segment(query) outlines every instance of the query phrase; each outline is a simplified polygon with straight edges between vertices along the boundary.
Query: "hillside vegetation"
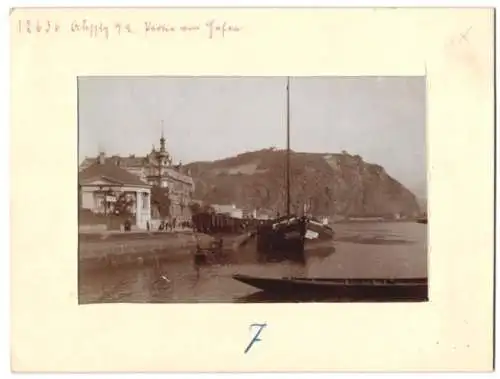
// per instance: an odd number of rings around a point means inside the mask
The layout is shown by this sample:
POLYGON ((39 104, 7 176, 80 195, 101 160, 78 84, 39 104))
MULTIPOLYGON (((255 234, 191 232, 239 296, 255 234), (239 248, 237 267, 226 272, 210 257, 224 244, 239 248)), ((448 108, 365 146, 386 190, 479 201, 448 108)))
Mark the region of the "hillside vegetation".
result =
MULTIPOLYGON (((303 153, 291 152, 291 197, 294 210, 301 209, 304 203, 309 204, 313 213, 319 215, 364 216, 381 216, 399 214, 407 216, 415 216, 420 212, 417 197, 400 183, 386 173, 383 167, 365 162, 360 156, 351 155, 347 153, 335 154, 303 153)), ((217 204, 234 204, 239 207, 251 209, 261 209, 284 212, 285 175, 285 150, 264 149, 212 162, 196 162, 186 165, 195 180, 195 197, 208 203, 217 204)))

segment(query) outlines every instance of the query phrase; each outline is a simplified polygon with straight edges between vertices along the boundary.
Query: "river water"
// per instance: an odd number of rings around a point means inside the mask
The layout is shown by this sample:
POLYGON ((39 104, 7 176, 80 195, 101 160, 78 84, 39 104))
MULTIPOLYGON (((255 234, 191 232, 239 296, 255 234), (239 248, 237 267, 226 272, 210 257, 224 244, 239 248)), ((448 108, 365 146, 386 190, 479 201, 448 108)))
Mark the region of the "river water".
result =
MULTIPOLYGON (((218 302, 260 302, 287 301, 287 299, 275 299, 267 297, 253 288, 232 279, 232 274, 244 274, 269 277, 296 276, 334 278, 352 278, 371 277, 386 278, 427 277, 427 225, 410 222, 378 223, 361 222, 355 223, 335 224, 336 240, 334 251, 309 254, 305 263, 301 264, 289 262, 269 263, 260 263, 251 259, 242 259, 232 256, 214 264, 196 267, 191 259, 169 262, 162 262, 158 265, 137 265, 109 268, 79 269, 79 300, 80 304, 118 302, 125 303, 218 302)), ((331 299, 331 301, 349 301, 349 299, 331 299)))

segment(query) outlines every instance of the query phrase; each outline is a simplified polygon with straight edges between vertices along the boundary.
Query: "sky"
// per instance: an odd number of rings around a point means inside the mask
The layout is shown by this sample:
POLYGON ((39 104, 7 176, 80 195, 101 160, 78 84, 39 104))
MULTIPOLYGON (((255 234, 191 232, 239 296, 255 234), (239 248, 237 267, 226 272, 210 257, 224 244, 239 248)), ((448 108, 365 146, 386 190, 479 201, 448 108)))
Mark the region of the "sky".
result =
MULTIPOLYGON (((96 157, 100 148, 108 155, 146 155, 154 145, 158 147, 163 125, 168 149, 175 162, 210 161, 272 146, 286 148, 286 77, 137 77, 79 77, 78 85, 79 162, 87 156, 96 157)), ((338 153, 344 150, 351 154, 359 154, 365 161, 383 166, 389 174, 413 191, 418 197, 425 197, 426 186, 425 107, 425 77, 290 77, 290 140, 292 150, 304 152, 338 153)))

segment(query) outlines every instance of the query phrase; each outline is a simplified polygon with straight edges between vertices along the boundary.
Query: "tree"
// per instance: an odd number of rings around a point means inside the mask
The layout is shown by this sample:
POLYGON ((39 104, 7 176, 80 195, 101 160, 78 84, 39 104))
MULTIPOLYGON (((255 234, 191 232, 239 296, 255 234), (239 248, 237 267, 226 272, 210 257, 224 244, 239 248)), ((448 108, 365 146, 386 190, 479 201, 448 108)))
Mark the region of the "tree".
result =
POLYGON ((169 196, 169 192, 168 188, 163 188, 158 186, 154 186, 151 190, 151 202, 158 210, 160 217, 163 218, 170 216, 170 211, 171 201, 169 196))
POLYGON ((135 204, 135 200, 132 198, 127 197, 125 193, 114 194, 115 198, 116 196, 116 201, 114 204, 114 214, 122 216, 132 216, 133 214, 133 209, 135 204))
POLYGON ((211 214, 215 213, 215 209, 210 205, 209 204, 205 204, 201 207, 201 211, 205 213, 209 213, 211 214))
POLYGON ((201 207, 202 206, 198 203, 196 202, 192 202, 189 204, 189 208, 190 210, 192 215, 194 215, 200 213, 201 207))
POLYGON ((210 205, 208 204, 204 204, 202 205, 196 202, 191 202, 189 205, 190 210, 192 215, 194 215, 202 213, 207 213, 212 214, 210 213, 215 213, 215 209, 210 205))

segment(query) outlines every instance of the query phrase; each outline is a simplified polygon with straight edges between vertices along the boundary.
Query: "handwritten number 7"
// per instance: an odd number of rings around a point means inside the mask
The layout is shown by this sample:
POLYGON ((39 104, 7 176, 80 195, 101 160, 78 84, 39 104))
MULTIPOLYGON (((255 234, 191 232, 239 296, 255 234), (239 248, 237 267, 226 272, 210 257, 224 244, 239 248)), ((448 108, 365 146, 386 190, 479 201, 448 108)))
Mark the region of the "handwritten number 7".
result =
POLYGON ((256 327, 258 328, 255 334, 250 342, 246 348, 244 352, 245 354, 248 353, 248 352, 255 342, 261 341, 261 339, 259 339, 260 334, 262 331, 267 325, 268 324, 264 323, 262 324, 251 324, 250 326, 250 330, 252 330, 252 328, 256 327))

